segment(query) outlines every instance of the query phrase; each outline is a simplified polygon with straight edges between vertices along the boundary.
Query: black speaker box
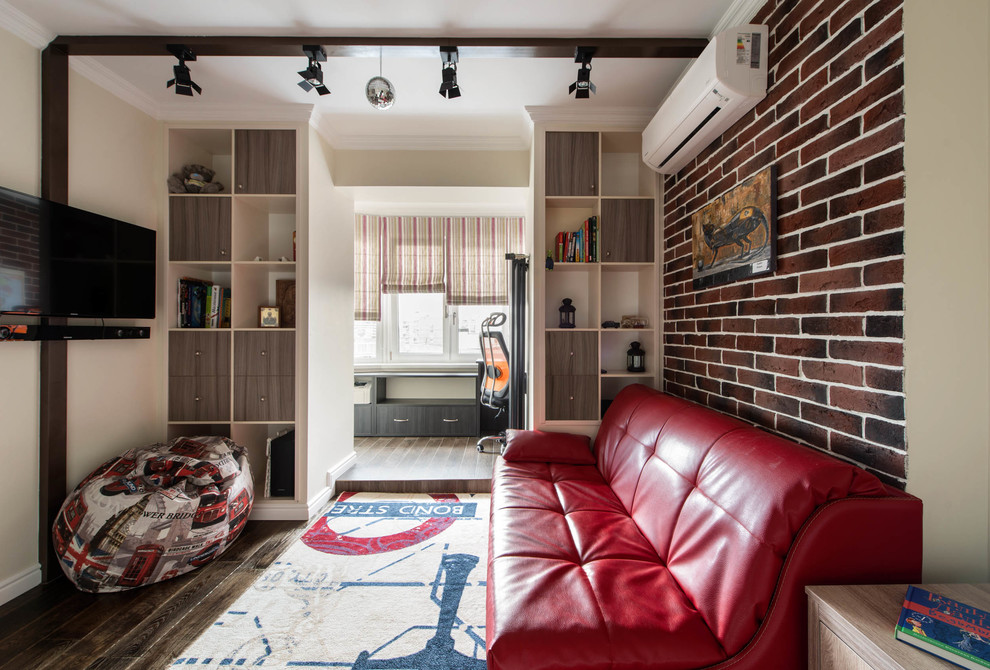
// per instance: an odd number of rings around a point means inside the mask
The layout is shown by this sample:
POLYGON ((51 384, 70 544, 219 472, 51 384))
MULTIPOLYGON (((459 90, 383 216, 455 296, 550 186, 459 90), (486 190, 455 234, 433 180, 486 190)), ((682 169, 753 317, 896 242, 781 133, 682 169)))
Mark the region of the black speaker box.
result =
POLYGON ((294 483, 295 471, 294 458, 295 450, 294 429, 283 435, 270 440, 269 449, 269 495, 273 497, 294 497, 294 483))

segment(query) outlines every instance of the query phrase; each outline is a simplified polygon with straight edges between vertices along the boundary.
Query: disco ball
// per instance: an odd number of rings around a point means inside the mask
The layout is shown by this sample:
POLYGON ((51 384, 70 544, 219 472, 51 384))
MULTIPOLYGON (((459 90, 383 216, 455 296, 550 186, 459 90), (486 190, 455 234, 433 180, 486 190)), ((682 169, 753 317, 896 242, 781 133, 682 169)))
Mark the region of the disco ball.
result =
POLYGON ((368 100, 375 108, 383 110, 390 108, 395 100, 395 93, 394 88, 390 81, 380 76, 376 76, 369 80, 366 89, 366 95, 368 100))

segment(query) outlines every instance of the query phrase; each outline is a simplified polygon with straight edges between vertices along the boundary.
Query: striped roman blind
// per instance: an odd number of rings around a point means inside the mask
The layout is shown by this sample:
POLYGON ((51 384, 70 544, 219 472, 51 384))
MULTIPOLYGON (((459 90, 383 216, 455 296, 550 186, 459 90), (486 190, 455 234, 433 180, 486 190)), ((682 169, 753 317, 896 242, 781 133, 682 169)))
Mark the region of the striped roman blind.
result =
POLYGON ((524 253, 523 219, 519 217, 446 217, 445 221, 446 235, 446 301, 448 305, 495 305, 508 303, 508 264, 505 259, 505 253, 510 252, 524 253))
POLYGON ((440 293, 444 291, 444 252, 443 237, 444 219, 440 217, 408 216, 385 216, 384 220, 381 288, 383 293, 440 293))
POLYGON ((354 269, 354 319, 360 321, 381 321, 381 250, 382 218, 378 216, 359 214, 355 218, 354 269))

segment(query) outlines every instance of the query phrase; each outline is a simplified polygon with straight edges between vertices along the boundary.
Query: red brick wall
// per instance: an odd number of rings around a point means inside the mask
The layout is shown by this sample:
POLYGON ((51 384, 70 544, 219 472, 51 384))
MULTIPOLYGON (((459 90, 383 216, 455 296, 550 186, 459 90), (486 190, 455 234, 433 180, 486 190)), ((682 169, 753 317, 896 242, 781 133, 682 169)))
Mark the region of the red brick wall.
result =
POLYGON ((769 0, 753 20, 769 26, 769 85, 767 97, 677 175, 664 178, 664 374, 666 391, 698 401, 865 466, 900 487, 906 476, 903 377, 903 261, 904 143, 902 1, 896 0, 769 0), (699 291, 692 290, 691 215, 717 196, 770 164, 777 165, 778 270, 773 274, 699 291))

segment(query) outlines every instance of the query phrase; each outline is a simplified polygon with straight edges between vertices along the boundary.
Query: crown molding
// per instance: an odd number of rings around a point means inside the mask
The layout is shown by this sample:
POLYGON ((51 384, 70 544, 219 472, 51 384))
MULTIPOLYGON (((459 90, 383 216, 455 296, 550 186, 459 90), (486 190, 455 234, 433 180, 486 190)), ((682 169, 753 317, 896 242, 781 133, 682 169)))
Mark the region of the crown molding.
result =
POLYGON ((711 38, 726 29, 736 26, 750 23, 752 19, 760 8, 765 4, 767 0, 735 0, 733 2, 719 20, 709 37, 711 38))
POLYGON ((304 103, 280 104, 201 103, 197 100, 172 103, 158 106, 157 119, 168 122, 187 122, 191 121, 210 122, 270 122, 309 123, 313 110, 313 105, 304 103))
POLYGON ((634 107, 591 107, 583 109, 578 106, 567 106, 526 106, 525 109, 534 123, 564 123, 575 126, 619 128, 627 128, 631 130, 643 130, 656 113, 656 108, 634 107))
POLYGON ((0 0, 0 26, 37 49, 44 49, 58 35, 46 28, 22 12, 16 9, 4 0, 0 0))
POLYGON ((160 120, 158 106, 151 97, 97 61, 94 57, 82 56, 69 58, 70 68, 95 84, 103 88, 116 97, 129 104, 153 118, 160 120))

